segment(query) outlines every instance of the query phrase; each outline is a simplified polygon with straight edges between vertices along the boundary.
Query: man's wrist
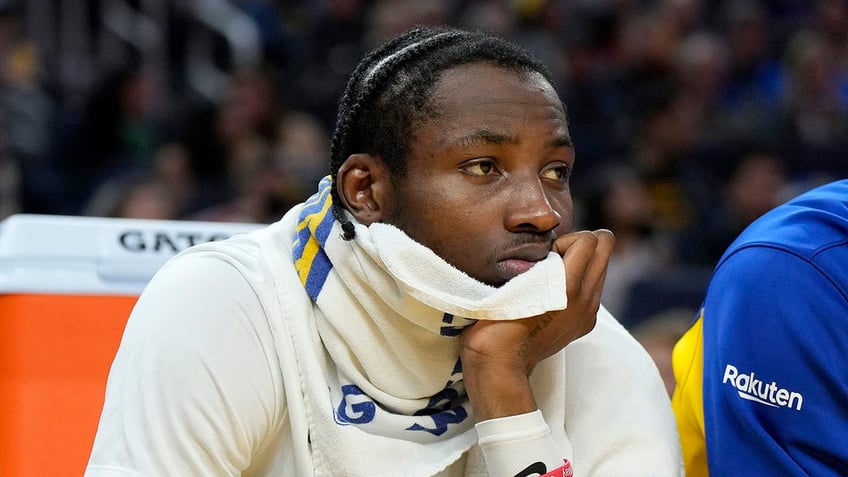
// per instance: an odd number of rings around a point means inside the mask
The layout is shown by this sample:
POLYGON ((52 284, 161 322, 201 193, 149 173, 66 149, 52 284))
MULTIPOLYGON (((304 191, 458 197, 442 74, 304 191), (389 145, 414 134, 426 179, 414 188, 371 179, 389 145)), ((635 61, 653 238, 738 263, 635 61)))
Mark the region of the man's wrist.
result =
POLYGON ((509 373, 496 369, 466 373, 464 377, 469 398, 479 421, 534 412, 537 408, 528 377, 522 373, 509 373))

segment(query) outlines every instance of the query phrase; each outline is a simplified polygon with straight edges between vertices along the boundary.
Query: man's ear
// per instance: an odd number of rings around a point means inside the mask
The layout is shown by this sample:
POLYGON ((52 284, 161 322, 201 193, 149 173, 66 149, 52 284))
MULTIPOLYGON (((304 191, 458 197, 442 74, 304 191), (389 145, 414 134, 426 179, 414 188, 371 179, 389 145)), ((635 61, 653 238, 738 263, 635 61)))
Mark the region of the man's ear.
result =
POLYGON ((336 186, 344 206, 354 217, 357 221, 365 225, 381 221, 386 213, 389 193, 391 189, 390 174, 386 166, 380 158, 364 153, 351 154, 338 170, 336 186))

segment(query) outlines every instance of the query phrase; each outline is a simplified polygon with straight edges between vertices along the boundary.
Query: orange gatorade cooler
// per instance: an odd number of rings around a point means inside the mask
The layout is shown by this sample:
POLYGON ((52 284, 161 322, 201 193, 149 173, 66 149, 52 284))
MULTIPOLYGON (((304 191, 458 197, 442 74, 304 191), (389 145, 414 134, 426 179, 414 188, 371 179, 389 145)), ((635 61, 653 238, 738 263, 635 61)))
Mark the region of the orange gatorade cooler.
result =
POLYGON ((0 223, 0 477, 82 476, 88 459, 103 403, 106 380, 128 316, 140 292, 158 268, 176 253, 194 244, 221 239, 260 227, 252 224, 23 215, 10 216, 0 223))

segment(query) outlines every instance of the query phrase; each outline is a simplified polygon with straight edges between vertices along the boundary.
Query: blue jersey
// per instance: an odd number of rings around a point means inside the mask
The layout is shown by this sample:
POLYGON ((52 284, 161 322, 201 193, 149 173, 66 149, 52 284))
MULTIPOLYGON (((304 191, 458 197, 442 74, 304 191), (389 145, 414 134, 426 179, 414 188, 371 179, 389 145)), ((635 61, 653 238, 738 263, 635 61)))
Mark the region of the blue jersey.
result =
POLYGON ((674 363, 678 384, 674 398, 688 475, 737 476, 844 476, 848 475, 848 179, 814 189, 769 212, 746 229, 725 252, 714 273, 698 320, 675 348, 674 363))

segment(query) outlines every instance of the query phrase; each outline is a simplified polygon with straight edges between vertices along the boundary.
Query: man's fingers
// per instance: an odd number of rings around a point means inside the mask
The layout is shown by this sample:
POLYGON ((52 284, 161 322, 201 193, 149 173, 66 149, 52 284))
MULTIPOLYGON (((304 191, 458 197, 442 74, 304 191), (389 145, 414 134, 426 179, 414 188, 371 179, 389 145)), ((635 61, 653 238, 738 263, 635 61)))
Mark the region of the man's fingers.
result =
POLYGON ((605 229, 601 229, 594 232, 598 239, 594 257, 587 270, 584 276, 583 289, 592 291, 592 299, 600 303, 601 296, 610 258, 613 252, 615 244, 615 238, 611 231, 605 229))
POLYGON ((611 255, 615 245, 615 237, 612 231, 605 229, 600 229, 593 231, 598 239, 598 249, 604 253, 608 256, 611 255))
POLYGON ((563 256, 568 286, 568 293, 572 296, 579 296, 585 288, 593 293, 603 282, 610 256, 613 250, 615 241, 614 236, 609 230, 602 229, 594 231, 582 231, 569 234, 559 237, 553 245, 553 250, 563 256))
POLYGON ((594 233, 587 231, 580 231, 558 238, 554 245, 554 250, 562 255, 565 268, 565 272, 567 285, 567 292, 569 297, 579 295, 582 287, 587 268, 592 260, 597 244, 598 240, 594 233))
POLYGON ((601 229, 593 232, 597 239, 595 252, 584 276, 584 286, 597 286, 600 288, 604 281, 609 261, 615 246, 615 238, 611 231, 605 229, 601 229))

